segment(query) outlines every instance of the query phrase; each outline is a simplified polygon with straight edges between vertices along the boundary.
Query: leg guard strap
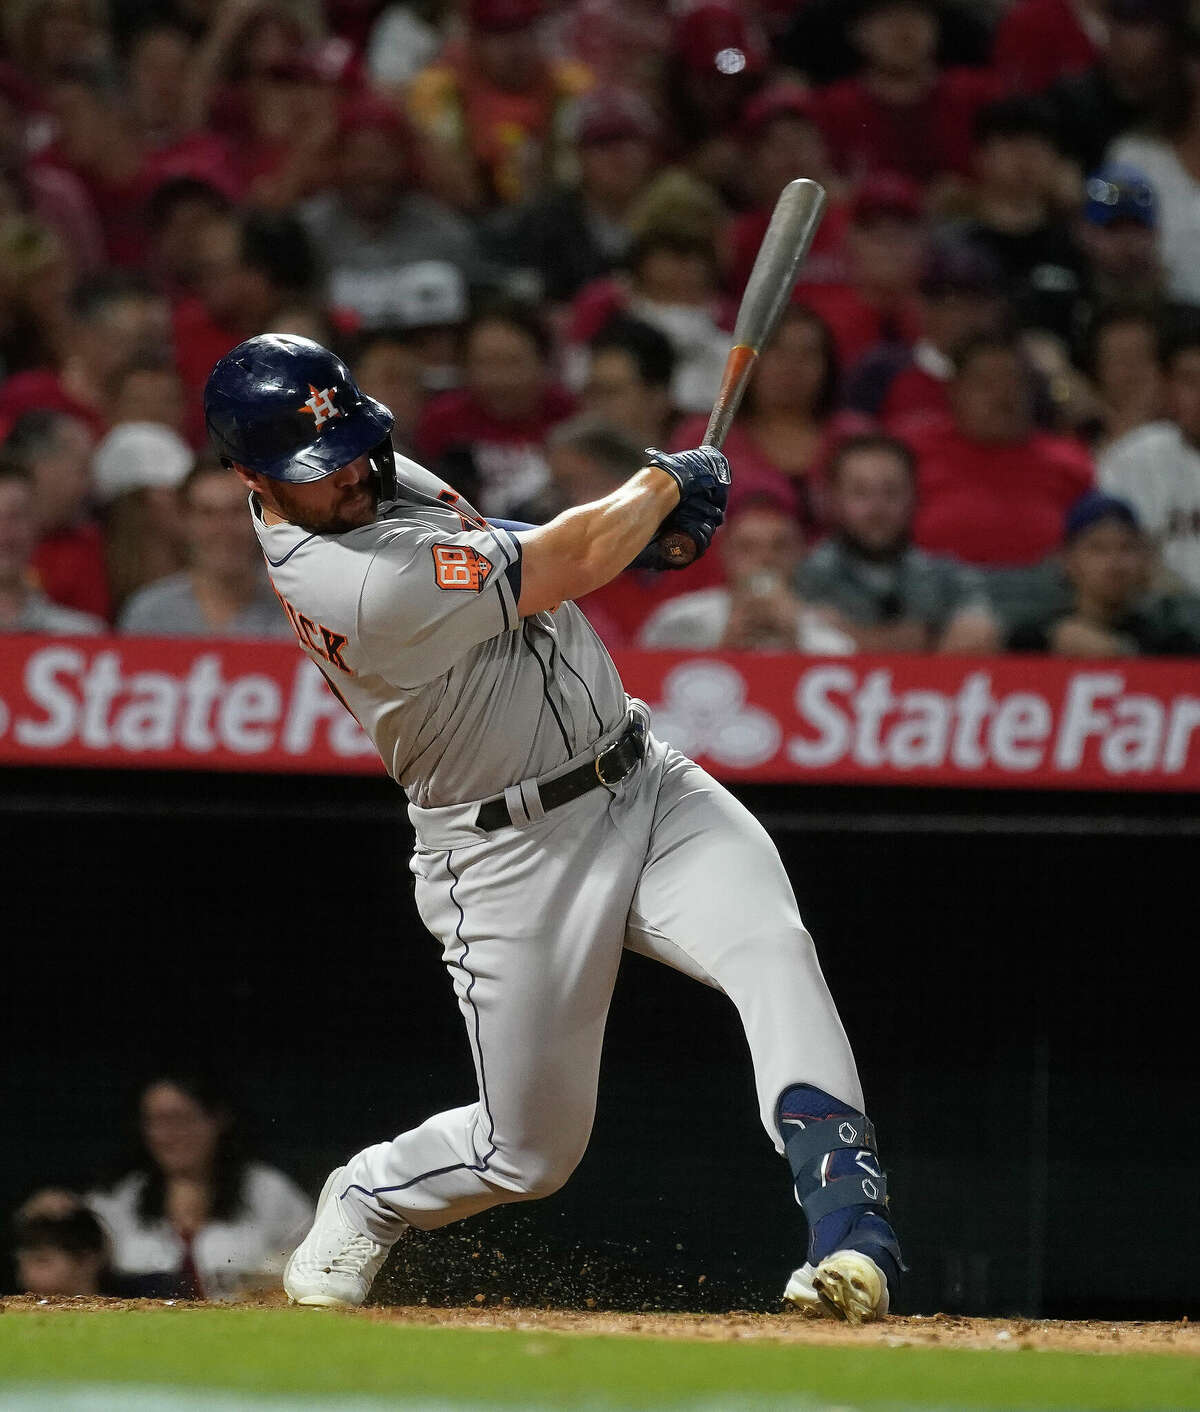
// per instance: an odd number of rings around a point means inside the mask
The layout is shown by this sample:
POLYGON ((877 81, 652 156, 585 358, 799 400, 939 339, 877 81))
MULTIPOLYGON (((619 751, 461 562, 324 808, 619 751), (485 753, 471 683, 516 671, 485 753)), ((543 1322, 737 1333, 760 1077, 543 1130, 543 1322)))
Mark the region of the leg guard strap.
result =
POLYGON ((781 1122, 785 1135, 785 1151, 793 1172, 837 1150, 866 1150, 878 1155, 874 1124, 862 1114, 844 1117, 839 1116, 823 1120, 807 1120, 802 1127, 793 1119, 782 1118, 781 1122))

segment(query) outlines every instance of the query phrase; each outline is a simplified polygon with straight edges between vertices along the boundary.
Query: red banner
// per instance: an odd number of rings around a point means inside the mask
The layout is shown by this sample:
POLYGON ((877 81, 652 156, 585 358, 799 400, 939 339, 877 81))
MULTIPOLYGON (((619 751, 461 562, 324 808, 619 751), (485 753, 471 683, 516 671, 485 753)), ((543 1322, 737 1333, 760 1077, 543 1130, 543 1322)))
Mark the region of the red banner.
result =
MULTIPOLYGON (((798 656, 627 652, 617 658, 626 688, 652 705, 655 731, 723 778, 732 780, 1064 788, 1200 789, 1200 660, 1093 662, 1022 658, 864 657, 817 659, 798 656)), ((333 696, 315 665, 285 644, 131 639, 73 639, 0 636, 0 764, 171 768, 371 774, 382 769, 371 745, 333 696)))

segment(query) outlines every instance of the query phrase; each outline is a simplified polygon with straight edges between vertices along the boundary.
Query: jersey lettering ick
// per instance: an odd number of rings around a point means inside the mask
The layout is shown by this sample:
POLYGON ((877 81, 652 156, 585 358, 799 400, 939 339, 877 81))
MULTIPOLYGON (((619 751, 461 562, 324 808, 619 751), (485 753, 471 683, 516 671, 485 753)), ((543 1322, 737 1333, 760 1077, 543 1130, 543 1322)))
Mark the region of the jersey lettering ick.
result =
POLYGON ((374 523, 343 534, 313 534, 292 524, 267 525, 253 496, 250 505, 270 577, 302 649, 312 658, 373 741, 389 772, 415 805, 428 808, 487 798, 520 781, 557 769, 621 723, 628 701, 609 655, 582 613, 571 603, 521 619, 518 614, 521 576, 521 541, 506 529, 490 526, 455 492, 415 463, 396 457, 397 498, 382 505, 374 523))

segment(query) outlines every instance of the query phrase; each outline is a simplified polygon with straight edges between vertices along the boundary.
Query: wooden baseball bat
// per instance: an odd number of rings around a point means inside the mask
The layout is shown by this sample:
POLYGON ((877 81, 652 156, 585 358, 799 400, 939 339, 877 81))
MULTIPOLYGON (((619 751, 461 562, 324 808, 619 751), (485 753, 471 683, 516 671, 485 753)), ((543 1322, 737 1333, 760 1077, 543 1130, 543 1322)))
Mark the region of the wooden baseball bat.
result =
MULTIPOLYGON (((771 337, 789 301, 800 267, 809 252, 825 208, 827 194, 819 183, 801 177, 787 184, 778 198, 743 295, 721 384, 702 444, 720 448, 739 407, 760 352, 771 337)), ((660 540, 663 551, 675 564, 686 565, 695 560, 697 547, 691 537, 681 532, 671 532, 660 540)))

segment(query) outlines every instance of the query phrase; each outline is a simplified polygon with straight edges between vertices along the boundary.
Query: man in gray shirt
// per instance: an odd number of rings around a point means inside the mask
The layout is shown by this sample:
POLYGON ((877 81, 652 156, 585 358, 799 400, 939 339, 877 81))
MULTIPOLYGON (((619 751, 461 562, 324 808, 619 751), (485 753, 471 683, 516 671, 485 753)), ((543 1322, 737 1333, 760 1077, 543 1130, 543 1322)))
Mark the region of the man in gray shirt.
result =
POLYGON ((398 322, 397 277, 407 266, 434 261, 450 265, 468 279, 474 275, 478 257, 475 237, 463 219, 411 185, 410 141, 401 118, 383 103, 372 101, 359 104, 342 125, 333 187, 309 201, 300 213, 329 277, 329 297, 335 305, 354 310, 368 327, 398 322))
POLYGON ((0 633, 37 633, 71 635, 96 635, 106 631, 105 624, 98 618, 57 604, 31 586, 28 566, 37 540, 37 524, 34 508, 34 488, 29 474, 22 469, 0 460, 0 633))
POLYGON ((885 435, 870 433, 846 439, 834 454, 828 472, 834 534, 811 552, 798 571, 795 584, 804 600, 832 611, 837 627, 854 639, 860 650, 885 652, 932 651, 983 652, 997 650, 998 634, 979 573, 946 557, 928 555, 911 544, 911 528, 915 507, 915 468, 911 451, 903 442, 885 435))
POLYGON ((200 636, 260 638, 287 638, 288 630, 267 577, 253 532, 246 518, 246 496, 236 476, 212 460, 201 460, 185 479, 180 489, 190 568, 150 584, 130 597, 120 614, 117 626, 122 633, 149 636, 200 636))

